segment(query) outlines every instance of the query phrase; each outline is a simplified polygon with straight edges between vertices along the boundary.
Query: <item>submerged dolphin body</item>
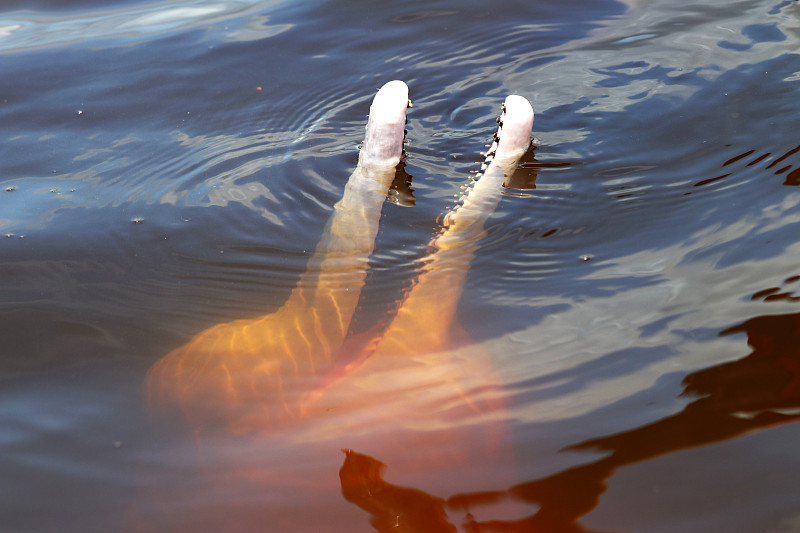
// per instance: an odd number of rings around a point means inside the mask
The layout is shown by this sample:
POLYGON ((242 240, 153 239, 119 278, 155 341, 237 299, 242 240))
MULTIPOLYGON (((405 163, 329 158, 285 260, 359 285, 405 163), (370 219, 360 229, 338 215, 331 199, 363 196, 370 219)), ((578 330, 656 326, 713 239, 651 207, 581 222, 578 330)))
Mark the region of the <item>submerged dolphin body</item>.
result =
MULTIPOLYGON (((238 320, 208 328, 158 362, 149 372, 145 389, 150 404, 177 404, 197 430, 223 421, 235 432, 247 433, 277 430, 299 417, 301 404, 310 391, 289 386, 295 379, 301 382, 324 375, 334 364, 334 358, 345 339, 360 293, 377 232, 382 204, 402 154, 409 89, 401 80, 386 83, 374 97, 358 166, 348 180, 342 199, 338 202, 306 271, 286 302, 277 312, 259 318, 238 320)), ((432 241, 432 255, 370 359, 386 356, 424 356, 444 349, 469 263, 483 233, 483 223, 499 202, 504 177, 528 148, 534 113, 523 96, 508 96, 497 137, 489 151, 483 176, 455 210, 449 213, 445 230, 432 241)))
POLYGON ((484 223, 501 198, 503 182, 529 147, 534 112, 525 97, 512 95, 506 99, 499 129, 487 154, 481 178, 447 216, 443 230, 429 243, 431 252, 390 324, 361 357, 351 357, 346 365, 337 364, 337 356, 342 348, 360 296, 378 228, 381 209, 403 152, 408 90, 402 80, 384 84, 373 100, 358 165, 346 184, 343 197, 336 205, 307 268, 284 306, 270 315, 222 324, 207 329, 157 362, 147 374, 145 396, 151 407, 178 407, 195 435, 207 475, 228 485, 243 482, 254 490, 285 483, 274 468, 259 464, 260 457, 237 452, 221 459, 215 447, 226 438, 234 439, 237 451, 244 443, 278 439, 318 449, 352 448, 379 456, 396 471, 428 471, 446 464, 453 471, 497 453, 498 436, 489 434, 485 427, 496 425, 498 404, 489 358, 474 345, 449 351, 455 315, 468 268, 484 232, 484 223), (216 450, 204 455, 203 447, 216 450))
POLYGON ((269 431, 282 427, 297 417, 300 397, 304 392, 286 386, 293 379, 310 378, 328 369, 345 337, 358 300, 377 232, 381 207, 401 156, 409 90, 401 80, 386 83, 375 97, 370 112, 365 141, 357 167, 347 182, 343 197, 337 204, 305 273, 285 304, 271 315, 221 324, 205 330, 158 362, 148 373, 146 395, 150 404, 177 404, 197 429, 222 420, 236 432, 269 431))

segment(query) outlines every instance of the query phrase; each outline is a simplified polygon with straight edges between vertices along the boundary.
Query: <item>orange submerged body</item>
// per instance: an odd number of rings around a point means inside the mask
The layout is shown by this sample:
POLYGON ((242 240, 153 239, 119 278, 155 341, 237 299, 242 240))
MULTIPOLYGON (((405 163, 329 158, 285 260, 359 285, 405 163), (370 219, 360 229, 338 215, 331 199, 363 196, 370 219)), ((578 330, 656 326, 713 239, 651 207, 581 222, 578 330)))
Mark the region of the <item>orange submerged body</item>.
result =
MULTIPOLYGON (((204 527, 257 532, 256 524, 270 514, 267 508, 247 504, 256 495, 295 486, 310 490, 314 486, 336 491, 335 471, 325 480, 289 479, 281 463, 288 457, 318 456, 340 464, 342 447, 370 454, 386 464, 403 479, 425 486, 413 476, 425 475, 434 490, 449 478, 455 483, 451 492, 507 485, 510 480, 487 480, 489 458, 505 459, 495 391, 497 386, 488 355, 469 345, 454 350, 451 338, 464 339, 453 322, 469 265, 483 232, 483 224, 499 199, 504 169, 491 164, 480 182, 484 190, 474 192, 451 214, 449 226, 431 244, 432 252, 388 327, 358 354, 341 354, 350 347, 345 340, 358 300, 373 246, 384 197, 394 175, 394 168, 369 167, 362 160, 348 182, 305 273, 283 307, 271 315, 212 326, 156 363, 148 374, 144 392, 150 407, 167 410, 177 407, 193 434, 197 466, 207 490, 247 494, 240 506, 203 507, 204 527), (278 450, 293 450, 287 456, 278 450)), ((373 105, 370 122, 381 112, 373 105)), ((532 111, 525 135, 529 139, 532 111)), ((394 102, 404 99, 400 90, 394 102)))

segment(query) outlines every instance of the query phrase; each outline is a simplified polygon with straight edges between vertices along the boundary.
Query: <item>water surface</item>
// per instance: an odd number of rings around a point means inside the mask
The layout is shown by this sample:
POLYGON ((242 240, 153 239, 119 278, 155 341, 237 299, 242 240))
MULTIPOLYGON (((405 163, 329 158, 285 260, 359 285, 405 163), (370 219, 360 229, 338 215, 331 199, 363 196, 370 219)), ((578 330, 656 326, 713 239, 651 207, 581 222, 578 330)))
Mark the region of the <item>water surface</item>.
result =
MULTIPOLYGON (((614 2, 410 2, 146 1, 131 2, 11 2, 0 13, 0 234, 0 476, 0 513, 5 531, 347 531, 389 528, 392 516, 424 521, 414 531, 681 531, 782 532, 798 528, 797 455, 800 359, 798 347, 800 138, 796 134, 800 5, 791 1, 686 3, 669 0, 614 2), (465 334, 456 355, 483 357, 502 386, 503 409, 493 412, 485 428, 504 432, 505 451, 458 472, 432 466, 413 470, 392 462, 384 433, 331 433, 303 445, 275 438, 211 446, 226 457, 258 457, 273 475, 271 483, 207 482, 189 428, 148 410, 141 392, 147 369, 210 325, 275 312, 296 285, 356 162, 370 99, 381 84, 400 77, 411 87, 406 170, 413 178, 414 207, 386 203, 356 326, 366 329, 389 314, 419 267, 443 213, 472 176, 505 94, 524 94, 537 111, 530 191, 509 190, 493 215, 468 275, 456 317, 465 334), (360 486, 375 461, 385 462, 385 516, 340 486, 339 467, 360 486), (425 522, 415 510, 420 501, 444 510, 444 519, 425 522), (340 447, 364 454, 346 463, 340 447)), ((466 445, 453 436, 415 448, 420 458, 445 455, 466 445)), ((378 413, 382 403, 366 399, 367 412, 378 413)))

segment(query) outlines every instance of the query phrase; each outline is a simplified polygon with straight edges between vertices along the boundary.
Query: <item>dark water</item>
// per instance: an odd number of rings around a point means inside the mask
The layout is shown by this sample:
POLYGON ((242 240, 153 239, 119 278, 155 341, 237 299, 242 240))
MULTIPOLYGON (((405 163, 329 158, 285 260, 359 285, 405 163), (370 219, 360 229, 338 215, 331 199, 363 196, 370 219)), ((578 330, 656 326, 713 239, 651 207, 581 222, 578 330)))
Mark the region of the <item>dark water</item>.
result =
MULTIPOLYGON (((788 1, 682 2, 667 0, 616 2, 254 2, 5 2, 0 21, 0 392, 0 530, 9 532, 180 531, 669 531, 788 532, 800 529, 800 426, 791 423, 800 415, 800 209, 800 144, 796 115, 800 92, 800 4, 788 1), (356 161, 369 102, 376 88, 398 77, 411 87, 406 170, 413 176, 414 208, 386 204, 356 327, 388 312, 423 258, 436 222, 474 170, 505 94, 524 94, 535 107, 535 190, 508 192, 493 216, 468 276, 457 320, 503 384, 504 409, 493 417, 507 431, 511 452, 472 465, 470 472, 406 471, 383 456, 379 437, 370 449, 357 449, 344 434, 331 442, 245 441, 225 453, 260 454, 276 477, 270 484, 205 483, 188 428, 158 422, 145 405, 141 389, 148 367, 208 326, 276 311, 295 286, 356 161), (354 447, 342 475, 373 496, 340 488, 341 447, 354 447), (385 482, 362 480, 374 461, 386 462, 385 482), (238 520, 251 512, 260 522, 238 520)), ((445 441, 418 453, 448 453, 460 443, 445 441)))

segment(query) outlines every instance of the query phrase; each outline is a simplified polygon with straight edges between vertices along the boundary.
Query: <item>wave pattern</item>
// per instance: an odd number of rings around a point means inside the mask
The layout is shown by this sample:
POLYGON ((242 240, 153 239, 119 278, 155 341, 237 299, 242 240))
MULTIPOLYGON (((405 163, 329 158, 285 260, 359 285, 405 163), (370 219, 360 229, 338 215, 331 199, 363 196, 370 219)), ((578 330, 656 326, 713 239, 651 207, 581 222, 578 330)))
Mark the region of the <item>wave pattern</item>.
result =
MULTIPOLYGON (((367 449, 348 452, 345 476, 348 500, 393 527, 396 514, 410 510, 389 497, 411 495, 437 511, 438 526, 481 530, 663 530, 777 531, 790 528, 798 493, 794 478, 775 474, 796 471, 796 346, 800 157, 796 129, 800 3, 782 0, 644 1, 511 1, 499 5, 441 0, 381 3, 359 0, 282 3, 269 1, 69 3, 47 0, 32 6, 18 2, 0 15, 0 120, 0 336, 3 340, 0 466, 22 496, 0 501, 5 526, 22 531, 87 531, 87 517, 113 531, 151 478, 136 477, 142 465, 159 465, 146 475, 178 478, 190 509, 236 502, 280 531, 317 531, 323 514, 331 531, 363 530, 365 515, 344 512, 335 473, 342 459, 329 434, 314 434, 316 448, 299 438, 219 447, 220 458, 250 457, 281 482, 273 495, 229 487, 197 487, 177 423, 144 420, 139 387, 150 364, 212 325, 260 316, 276 311, 296 287, 355 162, 373 92, 389 79, 405 79, 411 90, 404 177, 384 209, 353 333, 368 332, 392 312, 392 304, 424 265, 429 242, 478 170, 501 100, 510 92, 527 96, 536 110, 534 149, 490 218, 470 269, 456 315, 464 345, 434 355, 442 365, 419 366, 420 381, 401 385, 391 371, 368 376, 374 390, 424 396, 443 413, 460 409, 455 398, 436 397, 426 384, 461 373, 481 354, 501 384, 496 392, 464 382, 469 395, 505 404, 488 421, 506 430, 515 452, 470 465, 485 492, 452 497, 464 479, 389 465, 383 478, 380 443, 369 439, 369 424, 384 414, 365 399, 357 428, 367 449), (378 487, 386 513, 374 510, 369 490, 378 487), (89 448, 93 453, 92 471, 76 469, 89 448)), ((151 501, 163 531, 203 530, 196 513, 171 512, 172 494, 151 501)), ((418 455, 453 454, 452 440, 408 447, 418 455)))

